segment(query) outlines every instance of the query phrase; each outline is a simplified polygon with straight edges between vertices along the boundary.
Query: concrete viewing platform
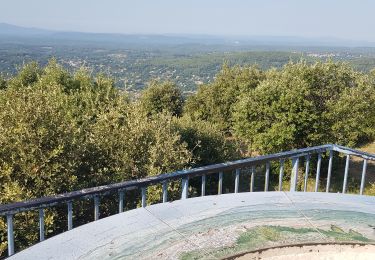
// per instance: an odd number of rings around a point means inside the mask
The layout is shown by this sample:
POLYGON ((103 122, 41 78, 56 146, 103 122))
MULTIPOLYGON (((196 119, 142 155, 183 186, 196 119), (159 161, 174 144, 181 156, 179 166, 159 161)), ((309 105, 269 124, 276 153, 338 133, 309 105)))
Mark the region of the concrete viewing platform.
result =
POLYGON ((250 193, 238 193, 200 197, 153 205, 132 210, 96 221, 76 228, 41 242, 8 258, 13 260, 26 259, 173 259, 213 259, 224 258, 260 249, 300 244, 330 244, 334 243, 363 245, 375 243, 375 197, 342 194, 289 192, 254 192, 250 193))

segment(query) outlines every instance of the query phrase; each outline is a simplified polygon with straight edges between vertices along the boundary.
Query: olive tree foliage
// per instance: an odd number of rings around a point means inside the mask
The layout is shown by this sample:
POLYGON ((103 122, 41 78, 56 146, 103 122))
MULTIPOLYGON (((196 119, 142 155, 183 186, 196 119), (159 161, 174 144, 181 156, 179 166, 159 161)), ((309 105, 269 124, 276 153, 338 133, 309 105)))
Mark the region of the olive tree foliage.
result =
POLYGON ((194 121, 191 117, 185 115, 185 116, 178 118, 174 118, 173 124, 176 131, 180 133, 182 140, 187 144, 188 150, 192 152, 194 160, 191 166, 195 167, 224 162, 230 160, 234 160, 239 158, 239 154, 235 146, 234 142, 226 137, 217 125, 210 122, 195 119, 194 121))
MULTIPOLYGON (((239 158, 234 140, 248 144, 250 151, 267 153, 327 143, 336 143, 352 146, 375 139, 375 73, 363 74, 355 71, 346 64, 331 62, 309 64, 305 62, 291 63, 280 70, 272 69, 265 72, 253 66, 231 67, 225 64, 213 82, 199 87, 197 94, 190 96, 185 104, 180 90, 171 82, 151 82, 146 90, 142 92, 139 100, 131 101, 126 95, 115 88, 113 79, 103 74, 93 75, 84 68, 71 74, 53 59, 44 68, 35 63, 26 64, 13 78, 0 77, 0 204, 8 203, 90 187, 170 172, 239 158)), ((17 248, 22 248, 38 240, 37 214, 33 212, 18 214, 15 219, 17 248)), ((45 220, 47 236, 56 231, 65 230, 64 214, 57 214, 57 210, 46 210, 45 220)), ((161 201, 161 185, 148 188, 148 203, 161 201)), ((0 219, 0 254, 4 255, 6 247, 6 227, 4 219, 0 219)), ((180 196, 180 182, 171 182, 168 189, 170 200, 180 196)), ((75 216, 91 218, 78 208, 75 216)), ((101 210, 109 212, 110 208, 102 204, 101 210)))
POLYGON ((375 68, 371 70, 369 74, 370 80, 372 85, 375 85, 375 68))
MULTIPOLYGON (((6 87, 0 90, 0 204, 55 194, 95 186, 143 177, 190 167, 193 160, 192 152, 187 149, 187 144, 182 141, 180 135, 173 126, 171 116, 150 117, 136 104, 132 103, 114 87, 113 80, 103 75, 92 76, 87 70, 82 69, 73 74, 69 73, 52 59, 46 67, 41 68, 35 63, 28 64, 14 77, 8 80, 6 87)), ((34 213, 17 214, 15 225, 20 232, 16 231, 17 248, 23 248, 37 240, 37 219, 34 213)), ((62 227, 56 212, 46 212, 46 231, 51 232, 62 227)), ((0 219, 0 252, 4 252, 6 245, 6 231, 4 219, 0 219)))
POLYGON ((163 112, 169 113, 174 116, 181 116, 182 112, 184 101, 181 90, 172 82, 167 81, 165 82, 156 81, 154 80, 149 83, 146 89, 141 92, 140 102, 144 110, 149 114, 157 114, 163 112))
POLYGON ((251 150, 260 151, 264 153, 268 153, 328 143, 336 143, 351 146, 373 139, 375 127, 375 109, 373 105, 375 100, 375 89, 368 76, 355 71, 345 63, 337 63, 330 61, 324 63, 320 62, 310 65, 302 61, 288 64, 280 71, 272 70, 267 73, 267 77, 255 88, 242 94, 235 106, 234 119, 234 131, 237 136, 247 141, 251 150))
POLYGON ((264 73, 255 66, 243 66, 245 67, 235 66, 231 67, 225 63, 213 82, 209 84, 200 86, 196 95, 193 95, 187 100, 184 113, 189 115, 194 119, 198 119, 208 121, 212 123, 217 124, 222 131, 229 133, 232 127, 233 115, 233 107, 241 93, 246 93, 257 87, 260 82, 264 79, 264 73))
POLYGON ((42 70, 39 66, 37 62, 26 63, 22 68, 19 69, 17 76, 10 79, 8 84, 12 87, 17 88, 25 87, 30 86, 36 82, 37 82, 39 78, 43 71, 42 70))
POLYGON ((0 73, 0 90, 3 89, 5 89, 7 86, 7 82, 4 76, 0 73))
MULTIPOLYGON (((193 119, 190 116, 174 117, 164 113, 162 113, 157 115, 160 126, 170 128, 179 134, 179 141, 186 145, 186 149, 191 153, 191 159, 188 163, 190 167, 198 167, 233 160, 240 158, 239 154, 232 140, 228 140, 218 126, 212 123, 206 121, 193 119), (165 117, 172 120, 169 121, 159 120, 165 117)), ((180 199, 181 195, 181 189, 180 181, 175 182, 170 182, 168 185, 168 200, 180 199)), ((162 199, 162 191, 161 186, 152 186, 148 188, 148 203, 160 202, 162 199)), ((158 169, 150 173, 155 174, 162 172, 168 172, 167 169, 158 169)), ((193 194, 197 192, 197 187, 191 187, 191 193, 193 194)), ((155 154, 158 159, 160 155, 158 150, 155 150, 155 154)), ((179 154, 171 155, 171 160, 179 154)), ((192 184, 195 182, 192 179, 192 184)))

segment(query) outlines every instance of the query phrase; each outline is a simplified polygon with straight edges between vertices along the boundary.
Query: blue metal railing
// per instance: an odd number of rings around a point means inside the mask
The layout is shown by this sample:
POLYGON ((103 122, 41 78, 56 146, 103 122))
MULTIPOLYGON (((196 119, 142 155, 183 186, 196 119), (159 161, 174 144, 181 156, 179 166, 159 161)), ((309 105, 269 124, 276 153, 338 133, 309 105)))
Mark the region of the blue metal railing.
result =
POLYGON ((84 198, 91 198, 94 202, 94 220, 98 220, 100 216, 99 206, 100 204, 100 197, 110 193, 117 192, 119 197, 119 213, 123 212, 124 208, 124 196, 126 191, 136 189, 141 189, 141 204, 144 208, 147 204, 147 187, 162 184, 162 200, 164 204, 168 199, 168 183, 177 180, 181 179, 181 199, 188 199, 189 178, 196 177, 201 177, 201 196, 206 196, 206 176, 210 174, 218 174, 218 194, 222 194, 223 190, 223 178, 224 172, 235 171, 234 193, 239 193, 241 169, 251 167, 250 192, 254 191, 255 166, 260 165, 265 165, 265 176, 264 191, 267 192, 269 188, 271 163, 275 161, 279 162, 279 181, 278 190, 282 192, 283 186, 284 165, 287 160, 291 160, 292 165, 292 169, 290 181, 290 191, 297 191, 300 159, 304 157, 305 167, 304 186, 303 191, 307 192, 307 183, 311 165, 310 161, 313 155, 317 155, 315 186, 315 192, 318 192, 320 178, 322 159, 322 154, 329 152, 326 192, 330 192, 330 184, 332 176, 333 152, 341 153, 346 155, 346 160, 343 183, 342 194, 347 192, 350 156, 359 157, 363 159, 363 163, 359 195, 363 195, 365 186, 367 168, 367 164, 369 160, 375 161, 375 155, 337 145, 329 144, 325 145, 295 150, 229 162, 217 164, 186 170, 149 177, 142 179, 134 180, 75 191, 63 194, 45 197, 27 201, 13 203, 4 205, 0 205, 0 216, 6 216, 7 224, 8 254, 10 255, 14 254, 14 240, 13 219, 16 214, 21 212, 39 210, 39 233, 40 241, 43 241, 45 237, 44 222, 44 209, 63 203, 67 203, 67 210, 68 230, 73 229, 73 201, 84 198))

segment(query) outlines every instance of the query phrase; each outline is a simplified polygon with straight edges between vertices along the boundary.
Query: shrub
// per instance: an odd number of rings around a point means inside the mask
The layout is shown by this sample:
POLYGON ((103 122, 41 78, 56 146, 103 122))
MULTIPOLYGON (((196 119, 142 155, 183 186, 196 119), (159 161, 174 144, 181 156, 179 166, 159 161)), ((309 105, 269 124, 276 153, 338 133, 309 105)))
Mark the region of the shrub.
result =
POLYGON ((184 102, 181 91, 179 89, 174 83, 170 82, 164 82, 152 81, 145 90, 141 93, 140 102, 144 110, 150 115, 165 112, 172 114, 174 116, 181 116, 184 102))
POLYGON ((371 104, 375 101, 375 89, 366 76, 355 71, 346 64, 330 62, 324 63, 319 62, 313 65, 303 62, 287 64, 281 71, 272 71, 268 73, 267 79, 263 81, 254 89, 243 93, 235 105, 234 122, 234 128, 236 135, 248 142, 250 149, 265 153, 269 153, 329 143, 338 143, 344 145, 354 146, 364 141, 370 140, 374 137, 375 109, 371 104))

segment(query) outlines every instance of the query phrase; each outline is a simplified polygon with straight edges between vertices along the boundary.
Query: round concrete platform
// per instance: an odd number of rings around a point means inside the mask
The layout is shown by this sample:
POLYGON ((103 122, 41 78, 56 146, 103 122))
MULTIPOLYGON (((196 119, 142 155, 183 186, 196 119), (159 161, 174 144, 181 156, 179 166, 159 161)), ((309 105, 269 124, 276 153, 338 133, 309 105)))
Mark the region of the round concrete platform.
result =
POLYGON ((16 254, 8 259, 151 259, 217 259, 263 248, 293 244, 322 242, 323 243, 336 242, 375 243, 375 197, 352 195, 318 193, 254 192, 201 197, 154 205, 125 212, 84 225, 49 239, 16 254))

